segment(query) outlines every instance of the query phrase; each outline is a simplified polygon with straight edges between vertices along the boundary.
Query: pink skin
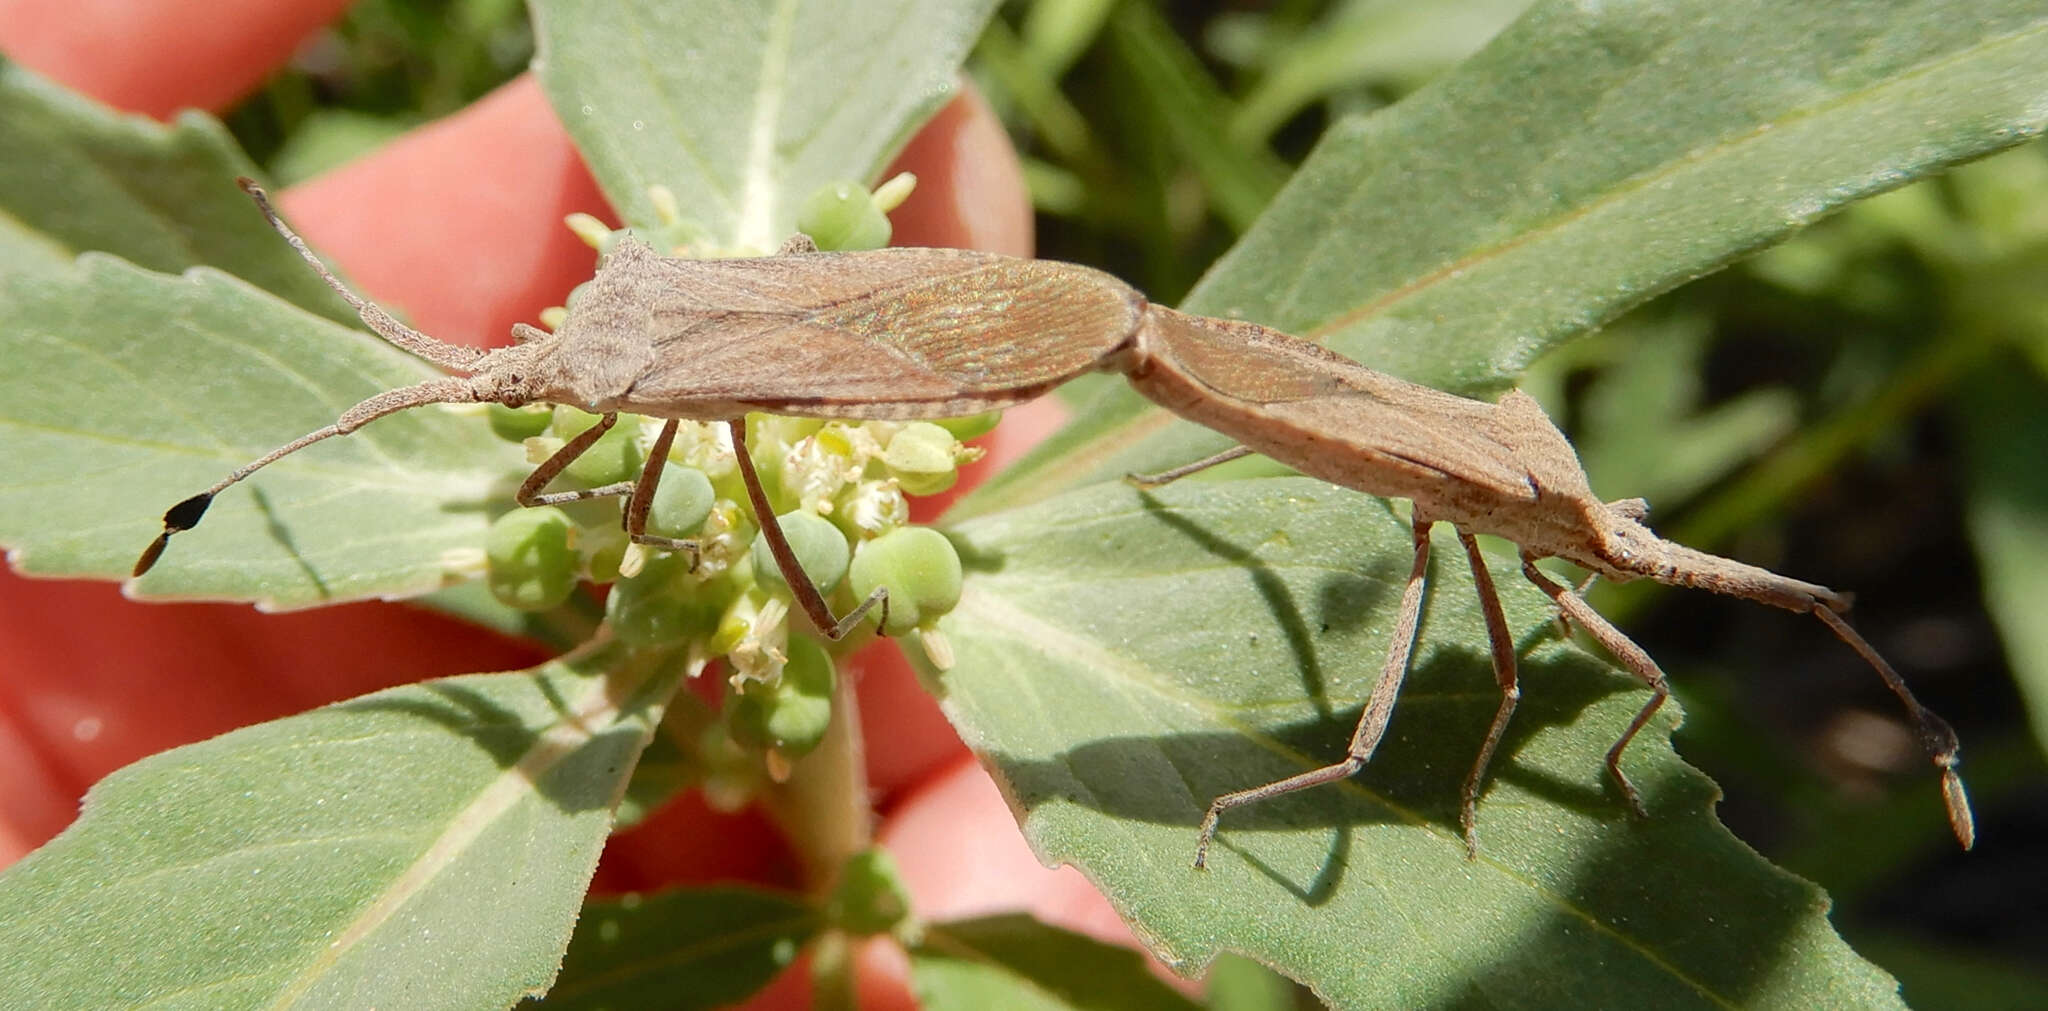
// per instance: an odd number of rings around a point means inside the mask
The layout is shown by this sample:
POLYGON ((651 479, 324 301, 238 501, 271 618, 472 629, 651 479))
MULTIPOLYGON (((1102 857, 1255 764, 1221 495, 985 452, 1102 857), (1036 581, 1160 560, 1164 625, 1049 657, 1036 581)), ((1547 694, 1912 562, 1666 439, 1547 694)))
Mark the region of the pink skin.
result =
MULTIPOLYGON (((109 582, 34 582, 0 571, 0 768, 0 866, 10 863, 64 828, 89 784, 144 755, 404 681, 529 665, 545 657, 538 648, 402 605, 365 603, 276 616, 233 605, 144 605, 125 600, 109 582)), ((504 344, 511 322, 532 319, 589 274, 592 255, 559 223, 564 213, 606 206, 533 81, 524 76, 455 115, 410 134, 370 155, 280 195, 285 214, 374 298, 397 308, 424 331, 454 342, 504 344)), ((1038 867, 989 783, 890 645, 857 654, 847 668, 858 681, 881 837, 906 871, 920 916, 1028 908, 1047 920, 1136 947, 1101 897, 1076 873, 1038 867)), ((155 0, 0 0, 0 49, 27 66, 124 110, 162 117, 183 106, 224 107, 258 84, 307 34, 345 5, 339 0, 155 0)), ((919 189, 895 214, 898 242, 1030 254, 1031 220, 1014 151, 980 97, 966 93, 913 140, 896 167, 918 173, 919 189)), ((711 814, 693 796, 611 842, 596 882, 604 892, 724 880, 797 888, 796 863, 765 817, 711 814)), ((1057 405, 1044 401, 1010 414, 963 485, 1013 459, 1060 421, 1057 405)), ((901 950, 881 941, 862 949, 861 993, 866 1007, 913 1007, 901 950)), ((750 1007, 808 1007, 804 975, 790 972, 750 1007)), ((136 500, 135 509, 153 515, 165 502, 136 500)))

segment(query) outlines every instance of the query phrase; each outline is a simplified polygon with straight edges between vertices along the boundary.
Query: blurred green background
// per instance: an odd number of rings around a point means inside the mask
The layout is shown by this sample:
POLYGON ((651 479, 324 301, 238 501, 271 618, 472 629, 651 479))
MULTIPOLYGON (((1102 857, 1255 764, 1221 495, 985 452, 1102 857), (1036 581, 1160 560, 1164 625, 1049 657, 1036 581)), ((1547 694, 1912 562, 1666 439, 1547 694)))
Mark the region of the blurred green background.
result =
MULTIPOLYGON (((2040 867, 2048 810, 2041 742, 2048 739, 2048 362, 2048 148, 2037 142, 1853 207, 1785 244, 1663 296, 1542 361, 1524 380, 1578 443, 1597 490, 1607 497, 1646 496, 1666 536, 1858 593, 1857 624, 1960 734, 1979 817, 1979 847, 1969 855, 1922 831, 1934 783, 1894 701, 1856 656, 1811 623, 1740 601, 1641 585, 1602 588, 1593 599, 1665 664, 1687 713, 1679 750, 1725 786, 1722 819, 1767 856, 1828 889, 1844 936, 1899 977, 1916 1007, 2048 1007, 2048 875, 2040 867)), ((1257 215, 1330 121, 1393 102, 1479 47, 1525 5, 1517 0, 1183 3, 1044 0, 1006 5, 969 66, 1022 150, 1039 217, 1041 255, 1101 265, 1172 304, 1257 215)), ((363 0, 226 120, 248 150, 283 182, 304 179, 471 101, 524 69, 533 41, 519 0, 363 0)))

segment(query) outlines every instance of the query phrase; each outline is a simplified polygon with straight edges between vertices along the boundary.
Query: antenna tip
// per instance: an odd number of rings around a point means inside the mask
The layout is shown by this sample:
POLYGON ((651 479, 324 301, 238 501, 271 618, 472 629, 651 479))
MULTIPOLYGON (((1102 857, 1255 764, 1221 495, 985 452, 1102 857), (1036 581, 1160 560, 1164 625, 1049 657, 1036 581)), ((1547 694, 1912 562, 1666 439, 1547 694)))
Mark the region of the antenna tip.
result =
POLYGON ((241 189, 253 196, 262 194, 262 187, 250 176, 236 176, 236 183, 241 189))
POLYGON ((140 577, 152 568, 160 557, 172 535, 195 527, 203 517, 213 497, 212 492, 205 492, 191 497, 178 503, 166 512, 163 520, 165 529, 145 550, 138 559, 130 575, 140 577))
POLYGON ((1974 820, 1964 786, 1960 777, 1951 766, 1943 769, 1942 792, 1952 829, 1962 848, 1967 851, 1973 848, 1975 836, 1974 820))
POLYGON ((166 547, 172 531, 166 530, 153 540, 137 560, 131 572, 132 577, 140 577, 150 570, 160 557, 166 547))
POLYGON ((197 525, 203 517, 213 497, 211 492, 196 495, 180 502, 167 510, 164 519, 167 534, 191 529, 197 525))

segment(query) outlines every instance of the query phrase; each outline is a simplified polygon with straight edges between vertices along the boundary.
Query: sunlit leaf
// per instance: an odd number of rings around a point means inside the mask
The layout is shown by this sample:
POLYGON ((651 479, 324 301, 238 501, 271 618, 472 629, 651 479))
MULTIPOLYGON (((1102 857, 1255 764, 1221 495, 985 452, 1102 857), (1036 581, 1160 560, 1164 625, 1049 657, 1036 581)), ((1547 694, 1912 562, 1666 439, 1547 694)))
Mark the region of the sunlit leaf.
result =
POLYGON ((0 976, 0 1006, 24 1008, 327 1006, 411 1008, 505 1006, 552 981, 609 827, 613 806, 675 680, 671 663, 603 650, 526 672, 458 677, 393 689, 156 755, 116 773, 92 788, 78 823, 0 876, 0 950, 10 953, 8 971, 0 976))
POLYGON ((848 177, 865 183, 952 92, 958 65, 994 5, 993 0, 886 0, 680 4, 646 0, 595 3, 588 0, 534 0, 541 50, 536 64, 551 101, 614 205, 629 224, 646 228, 660 220, 646 190, 654 184, 669 187, 705 239, 718 248, 771 252, 793 231, 799 201, 824 183, 848 177))
POLYGON ((1191 868, 1197 826, 1210 799, 1338 760, 1379 669, 1409 561, 1407 528, 1380 501, 1303 478, 1172 485, 1152 495, 1102 486, 961 525, 957 533, 972 576, 967 597, 945 626, 959 656, 936 688, 968 744, 989 758, 1040 857, 1081 867, 1162 957, 1192 972, 1223 950, 1246 953, 1308 984, 1337 1006, 1894 1007, 1894 983, 1834 935, 1821 892, 1764 862, 1712 818, 1716 789, 1670 751, 1671 707, 1631 746, 1624 763, 1646 795, 1649 818, 1635 820, 1605 780, 1602 757, 1648 695, 1637 684, 1557 640, 1549 603, 1497 558, 1493 565, 1521 651, 1524 696, 1479 809, 1480 856, 1468 862, 1458 828, 1458 792, 1498 701, 1472 585, 1454 541, 1435 563, 1414 665, 1385 742, 1365 772, 1341 783, 1227 812, 1206 872, 1191 868))
MULTIPOLYGON (((2038 135, 2048 122, 2048 10, 2027 0, 1870 5, 1693 0, 1658 4, 1538 4, 1459 68, 1386 110, 1337 123, 1246 237, 1211 270, 1183 307, 1204 314, 1247 318, 1316 340, 1375 368, 1457 393, 1496 395, 1538 354, 1677 284, 1709 272, 1850 202, 2038 135)), ((1135 470, 1156 470, 1221 449, 1220 439, 1147 410, 1134 394, 1117 390, 1092 406, 1088 418, 968 501, 977 512, 1135 470)))
MULTIPOLYGON (((162 511, 280 443, 333 422, 347 407, 375 393, 440 375, 430 367, 365 334, 314 316, 204 267, 181 277, 151 273, 102 254, 88 254, 75 264, 0 275, 0 343, 10 367, 0 371, 0 463, 0 538, 17 570, 42 575, 123 577, 160 528, 162 511)), ((175 539, 161 564, 137 587, 143 595, 254 601, 272 607, 294 607, 355 598, 419 594, 468 575, 445 560, 449 552, 477 554, 492 510, 511 508, 509 491, 522 469, 519 447, 492 437, 482 419, 438 408, 404 412, 285 459, 218 498, 204 525, 175 539)))

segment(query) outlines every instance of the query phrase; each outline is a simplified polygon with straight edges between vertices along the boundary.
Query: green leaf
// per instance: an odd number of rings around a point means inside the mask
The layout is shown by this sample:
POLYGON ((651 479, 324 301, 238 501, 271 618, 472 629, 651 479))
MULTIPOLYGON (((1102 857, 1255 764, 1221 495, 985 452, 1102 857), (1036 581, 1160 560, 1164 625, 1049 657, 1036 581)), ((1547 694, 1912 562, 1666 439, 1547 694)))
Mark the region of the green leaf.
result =
POLYGON ((1204 978, 1205 1004, 1211 1011, 1295 1011, 1298 989, 1296 985, 1254 960, 1226 953, 1211 963, 1204 978))
POLYGON ((993 0, 865 0, 817 6, 789 0, 746 4, 533 0, 541 51, 536 63, 544 88, 611 202, 630 226, 651 227, 660 223, 647 187, 659 184, 672 189, 703 238, 719 249, 770 251, 792 233, 799 203, 814 189, 839 178, 870 180, 953 91, 957 66, 994 6, 993 0))
POLYGON ((801 898, 750 889, 728 887, 678 890, 586 904, 555 985, 535 1007, 554 1009, 664 1008, 678 1010, 726 1006, 746 999, 784 971, 821 927, 820 917, 801 898))
POLYGON ((2048 629, 2041 620, 2041 602, 2048 599, 2048 472, 2041 467, 2041 433, 2048 430, 2048 382, 2024 370, 1983 373, 1956 397, 1964 427, 1968 529, 1982 576, 1985 603, 1996 622, 2037 742, 2048 742, 2048 629))
MULTIPOLYGON (((2039 134, 2048 122, 2048 10, 2030 0, 1861 4, 1692 0, 1660 4, 1539 4, 1456 70, 1387 110, 1337 123, 1251 231, 1210 272, 1185 305, 1199 314, 1248 318, 1315 340, 1375 368, 1469 396, 1498 393, 1537 355, 1665 289, 1715 269, 1853 201, 2039 134)), ((1221 440, 1145 411, 1135 395, 1119 391, 1093 407, 1085 426, 985 487, 968 508, 983 512, 1131 470, 1153 470, 1215 452, 1221 440)))
POLYGON ((1332 5, 1332 10, 1261 59, 1263 74, 1247 94, 1230 126, 1230 135, 1241 144, 1260 144, 1309 103, 1332 92, 1376 82, 1393 82, 1407 91, 1470 55, 1529 5, 1528 0, 1458 0, 1421 5, 1393 0, 1351 0, 1332 5))
POLYGON ((1141 954, 1039 923, 1027 915, 1014 914, 928 925, 922 942, 911 953, 912 974, 920 1004, 929 1011, 953 1009, 1103 1009, 1109 1011, 1193 1009, 1198 1006, 1154 977, 1141 954))
POLYGON ((78 823, 0 876, 0 949, 9 952, 9 971, 0 977, 0 1006, 214 1008, 267 1006, 428 1008, 505 1006, 551 982, 610 824, 610 811, 675 681, 677 665, 661 657, 599 650, 525 672, 457 677, 389 690, 153 756, 108 777, 90 791, 78 823))
MULTIPOLYGON (((333 422, 347 407, 375 393, 440 375, 428 366, 360 332, 330 323, 204 267, 178 277, 152 273, 95 252, 70 265, 0 275, 0 355, 9 364, 0 374, 0 536, 18 570, 43 575, 122 577, 161 527, 160 512, 273 447, 333 422)), ((163 562, 138 585, 144 596, 248 600, 279 609, 362 597, 418 594, 462 577, 443 557, 448 552, 479 554, 490 509, 510 508, 507 491, 522 469, 519 448, 492 437, 482 418, 431 408, 406 412, 286 458, 218 498, 204 525, 173 540, 163 562)))
POLYGON ((1137 84, 1132 97, 1147 119, 1161 125, 1188 170, 1201 181, 1219 216, 1236 232, 1248 227, 1277 192, 1288 174, 1286 167, 1260 143, 1238 144, 1225 137, 1225 125, 1233 116, 1229 101, 1195 56, 1172 31, 1163 14, 1147 5, 1123 4, 1111 15, 1108 36, 1118 57, 1130 66, 1130 79, 1137 84))
POLYGON ((536 612, 515 610, 497 600, 483 581, 468 581, 411 600, 412 605, 432 608, 505 635, 528 638, 558 650, 567 650, 592 638, 602 617, 602 604, 587 595, 574 595, 560 608, 536 612))
MULTIPOLYGON (((1629 495, 1647 499, 1656 514, 1699 493, 1796 428, 1799 409, 1790 390, 1760 388, 1702 408, 1706 355, 1712 331, 1709 319, 1691 312, 1656 318, 1631 317, 1617 322, 1572 351, 1602 346, 1616 352, 1584 394, 1573 440, 1594 489, 1626 488, 1629 495)), ((1560 393, 1571 354, 1559 354, 1539 362, 1538 369, 1560 393)), ((1545 402, 1558 417, 1564 404, 1561 395, 1545 402)), ((1530 391, 1534 373, 1524 376, 1522 388, 1530 391)))
POLYGON ((1080 866, 1164 959, 1192 973, 1222 950, 1246 953, 1309 985, 1337 1006, 1872 1007, 1897 1005, 1893 982, 1833 935, 1820 891, 1766 864, 1711 817, 1716 788, 1669 750, 1670 705, 1625 755, 1651 816, 1636 821, 1605 780, 1602 756, 1648 696, 1639 686, 1556 639, 1551 606, 1501 559, 1494 566, 1521 657, 1525 697, 1501 747, 1479 810, 1480 858, 1468 863, 1458 828, 1458 792, 1499 699, 1470 577, 1454 544, 1436 561, 1413 668, 1386 741, 1366 770, 1351 780, 1228 812, 1205 873, 1191 868, 1197 826, 1210 799, 1339 760, 1380 664, 1409 561, 1407 525, 1378 500, 1302 478, 1169 485, 1153 496, 1105 485, 962 525, 955 531, 972 578, 958 610, 943 623, 958 658, 939 686, 946 711, 971 747, 991 760, 1038 856, 1080 866))
POLYGON ((0 164, 0 262, 11 274, 35 261, 53 265, 87 249, 111 252, 148 269, 172 274, 194 266, 216 266, 301 306, 343 322, 354 323, 354 313, 322 283, 278 237, 234 183, 236 176, 258 174, 255 166, 213 118, 197 113, 181 114, 171 126, 112 111, 0 58, 0 149, 10 153, 0 164))

